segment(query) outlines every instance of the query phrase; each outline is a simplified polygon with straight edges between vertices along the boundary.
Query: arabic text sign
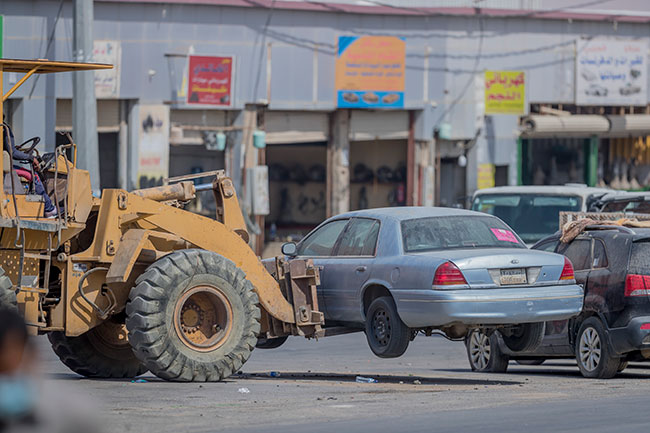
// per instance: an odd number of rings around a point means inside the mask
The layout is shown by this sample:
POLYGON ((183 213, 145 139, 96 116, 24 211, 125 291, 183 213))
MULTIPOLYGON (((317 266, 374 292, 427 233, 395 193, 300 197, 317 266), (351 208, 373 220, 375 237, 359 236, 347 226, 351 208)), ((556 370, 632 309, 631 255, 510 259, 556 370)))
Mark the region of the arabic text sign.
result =
POLYGON ((105 70, 98 70, 94 72, 95 93, 97 98, 119 98, 120 86, 121 47, 120 41, 101 40, 95 40, 93 46, 93 62, 112 64, 114 68, 105 70))
POLYGON ((189 73, 187 97, 187 103, 192 104, 221 106, 232 106, 232 80, 234 57, 196 56, 190 55, 189 58, 189 73))
POLYGON ((388 36, 340 36, 338 43, 338 50, 336 60, 335 83, 337 106, 344 108, 400 108, 404 106, 405 60, 406 42, 403 38, 388 36))
POLYGON ((477 176, 477 189, 491 188, 495 186, 495 175, 496 169, 494 164, 485 163, 478 165, 477 176))
POLYGON ((143 188, 162 185, 163 179, 169 176, 169 107, 165 105, 139 105, 139 111, 140 127, 139 131, 138 152, 138 167, 137 172, 139 188, 143 188))
POLYGON ((525 72, 521 71, 485 71, 485 114, 508 114, 521 115, 526 113, 526 93, 525 72))
POLYGON ((576 105, 647 105, 647 43, 639 41, 607 40, 577 40, 576 75, 576 105))

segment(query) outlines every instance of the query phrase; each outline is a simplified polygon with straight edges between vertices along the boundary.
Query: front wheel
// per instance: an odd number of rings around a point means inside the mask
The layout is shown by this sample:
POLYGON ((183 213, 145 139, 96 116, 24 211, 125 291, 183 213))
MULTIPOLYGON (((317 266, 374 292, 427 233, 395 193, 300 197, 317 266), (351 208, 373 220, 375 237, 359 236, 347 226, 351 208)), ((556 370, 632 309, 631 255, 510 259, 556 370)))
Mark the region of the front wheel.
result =
POLYGON ((617 357, 613 356, 607 343, 607 331, 599 319, 594 317, 590 317, 583 322, 579 329, 576 341, 575 353, 578 366, 583 376, 589 378, 607 379, 615 376, 621 364, 621 359, 617 357))
POLYGON ((410 339, 410 330, 402 321, 398 314, 395 304, 392 298, 388 296, 383 296, 375 299, 370 305, 366 314, 366 324, 365 331, 368 343, 373 353, 377 356, 383 358, 392 358, 401 356, 407 349, 410 339))
POLYGON ((508 367, 509 359, 507 355, 503 354, 499 347, 498 337, 496 331, 490 335, 480 330, 474 329, 465 337, 465 342, 468 358, 472 371, 484 372, 505 373, 508 367))
POLYGON ((236 372, 248 359, 257 341, 257 336, 260 330, 260 313, 257 294, 243 272, 231 261, 215 253, 206 250, 190 249, 172 253, 153 263, 136 281, 137 286, 131 290, 126 310, 131 345, 136 356, 152 373, 166 380, 181 381, 219 381, 236 372))

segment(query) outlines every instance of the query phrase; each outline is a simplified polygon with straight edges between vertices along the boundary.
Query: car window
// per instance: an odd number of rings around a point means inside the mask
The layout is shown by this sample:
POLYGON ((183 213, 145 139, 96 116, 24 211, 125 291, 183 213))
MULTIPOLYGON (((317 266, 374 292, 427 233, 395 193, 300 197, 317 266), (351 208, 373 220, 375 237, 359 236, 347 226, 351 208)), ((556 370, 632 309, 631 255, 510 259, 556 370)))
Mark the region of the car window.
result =
POLYGON ((404 251, 409 252, 428 251, 444 249, 465 248, 526 248, 518 237, 513 231, 497 218, 486 216, 474 216, 456 215, 445 217, 430 217, 401 221, 401 228, 404 251))
POLYGON ((533 249, 543 251, 550 252, 555 252, 558 242, 558 240, 554 239, 555 240, 550 240, 540 244, 533 249))
POLYGON ((356 218, 351 221, 341 238, 336 255, 339 256, 370 256, 374 255, 379 226, 379 222, 377 220, 362 218, 356 218))
POLYGON ((646 240, 633 243, 629 263, 628 272, 632 274, 646 275, 650 275, 650 241, 646 240))
POLYGON ((581 211, 582 200, 581 196, 520 193, 511 193, 489 194, 485 193, 475 197, 471 210, 487 213, 499 218, 515 230, 525 243, 534 243, 545 237, 553 234, 558 230, 559 212, 564 211, 581 211))
POLYGON ((328 256, 332 255, 332 251, 339 236, 349 221, 345 219, 343 220, 336 220, 326 224, 318 229, 302 241, 298 247, 298 255, 303 256, 328 256))
POLYGON ((592 262, 592 268, 596 269, 599 268, 606 268, 608 265, 608 261, 604 243, 602 240, 598 239, 594 241, 593 259, 592 262))
POLYGON ((575 271, 585 270, 590 268, 591 263, 590 259, 591 255, 591 241, 586 239, 577 239, 567 245, 562 243, 558 249, 558 253, 565 255, 572 263, 575 271))

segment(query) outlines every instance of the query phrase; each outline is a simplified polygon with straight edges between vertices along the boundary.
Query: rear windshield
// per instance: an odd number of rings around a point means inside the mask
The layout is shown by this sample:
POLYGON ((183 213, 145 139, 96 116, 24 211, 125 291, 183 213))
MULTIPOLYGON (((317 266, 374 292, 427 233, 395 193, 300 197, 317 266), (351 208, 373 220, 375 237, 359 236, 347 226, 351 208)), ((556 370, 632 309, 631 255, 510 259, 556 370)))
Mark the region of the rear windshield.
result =
POLYGON ((559 211, 581 211, 582 198, 578 196, 560 195, 534 194, 528 194, 481 194, 476 197, 472 206, 472 210, 483 212, 496 216, 502 220, 516 231, 526 243, 534 243, 543 238, 556 232, 559 227, 559 211))
POLYGON ((485 216, 452 216, 448 217, 433 217, 414 219, 402 221, 401 228, 404 249, 405 253, 412 252, 479 247, 488 248, 525 248, 517 235, 497 218, 485 216))
POLYGON ((628 272, 632 274, 645 275, 650 275, 650 240, 646 241, 633 243, 632 248, 629 265, 628 272))

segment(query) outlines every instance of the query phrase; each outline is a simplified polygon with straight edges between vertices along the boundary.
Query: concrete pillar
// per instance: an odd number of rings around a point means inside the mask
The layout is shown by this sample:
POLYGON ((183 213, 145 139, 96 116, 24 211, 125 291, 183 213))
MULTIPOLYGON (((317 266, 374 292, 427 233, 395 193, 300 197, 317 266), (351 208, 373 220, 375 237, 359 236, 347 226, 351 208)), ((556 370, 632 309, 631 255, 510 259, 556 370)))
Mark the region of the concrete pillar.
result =
MULTIPOLYGON (((97 122, 97 112, 94 83, 94 71, 73 72, 73 138, 77 144, 78 152, 78 166, 83 169, 88 170, 90 174, 91 186, 94 193, 100 193, 100 179, 97 122)), ((73 41, 73 55, 75 61, 84 62, 92 61, 93 47, 93 36, 92 32, 94 15, 92 0, 74 0, 73 41)))
POLYGON ((128 128, 129 106, 129 101, 125 100, 119 101, 119 123, 118 146, 117 158, 118 170, 118 187, 122 189, 128 189, 128 178, 129 156, 129 145, 128 143, 129 139, 128 128))
POLYGON ((349 211, 350 195, 349 184, 350 184, 349 161, 350 144, 349 140, 350 114, 349 110, 338 110, 330 115, 330 128, 331 132, 327 152, 327 217, 349 211))

